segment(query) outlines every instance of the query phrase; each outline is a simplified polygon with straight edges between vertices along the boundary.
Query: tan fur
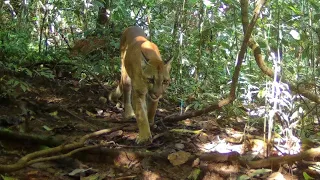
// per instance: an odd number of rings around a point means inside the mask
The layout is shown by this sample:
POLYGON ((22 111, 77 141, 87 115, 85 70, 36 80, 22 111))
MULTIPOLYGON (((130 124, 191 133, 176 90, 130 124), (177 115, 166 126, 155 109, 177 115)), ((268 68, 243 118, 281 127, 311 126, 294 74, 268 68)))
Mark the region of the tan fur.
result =
POLYGON ((70 56, 73 57, 80 56, 84 56, 88 55, 92 52, 97 50, 102 49, 106 47, 107 42, 106 40, 101 38, 102 37, 88 37, 88 38, 75 41, 74 45, 70 50, 70 56))
POLYGON ((121 79, 117 89, 110 94, 109 98, 111 101, 115 101, 123 95, 123 102, 125 111, 124 114, 125 119, 136 117, 139 130, 139 134, 137 142, 140 143, 151 140, 151 135, 149 123, 154 124, 154 118, 159 100, 169 84, 170 78, 171 61, 166 63, 162 61, 158 47, 153 43, 147 40, 145 34, 141 28, 137 27, 128 27, 123 33, 120 44, 121 58, 121 79))

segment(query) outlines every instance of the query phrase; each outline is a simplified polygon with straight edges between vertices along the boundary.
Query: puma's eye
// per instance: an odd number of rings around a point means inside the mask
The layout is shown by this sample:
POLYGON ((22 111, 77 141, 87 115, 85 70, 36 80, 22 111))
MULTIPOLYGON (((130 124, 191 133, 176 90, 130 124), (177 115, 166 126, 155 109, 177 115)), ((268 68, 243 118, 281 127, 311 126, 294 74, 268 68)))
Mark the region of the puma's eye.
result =
POLYGON ((168 85, 169 84, 169 80, 163 80, 163 84, 168 85))
POLYGON ((148 83, 154 84, 154 78, 148 78, 148 83))

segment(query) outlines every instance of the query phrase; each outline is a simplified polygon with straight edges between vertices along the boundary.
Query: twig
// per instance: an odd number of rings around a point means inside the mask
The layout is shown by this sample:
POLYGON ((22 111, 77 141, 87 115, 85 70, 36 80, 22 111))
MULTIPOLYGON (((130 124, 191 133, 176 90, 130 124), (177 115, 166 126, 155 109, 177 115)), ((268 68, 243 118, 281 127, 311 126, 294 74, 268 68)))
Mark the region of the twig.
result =
POLYGON ((95 130, 100 129, 98 127, 88 122, 84 119, 78 116, 74 113, 69 110, 65 109, 63 109, 60 107, 59 109, 62 111, 66 112, 73 116, 74 117, 82 121, 87 124, 93 128, 95 128, 95 130))
POLYGON ((92 145, 90 146, 89 146, 78 148, 67 153, 60 155, 48 157, 42 158, 37 159, 29 161, 27 164, 27 165, 31 165, 32 164, 41 162, 48 161, 56 160, 68 157, 71 157, 73 154, 83 151, 97 148, 103 146, 101 145, 92 145))

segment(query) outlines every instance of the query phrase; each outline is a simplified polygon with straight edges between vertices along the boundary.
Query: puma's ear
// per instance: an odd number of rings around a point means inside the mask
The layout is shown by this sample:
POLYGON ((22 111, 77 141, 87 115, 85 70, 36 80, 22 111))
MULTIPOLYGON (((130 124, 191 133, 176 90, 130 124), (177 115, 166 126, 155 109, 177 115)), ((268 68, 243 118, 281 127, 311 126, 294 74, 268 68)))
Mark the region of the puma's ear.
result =
POLYGON ((165 64, 171 64, 172 60, 173 60, 173 56, 169 57, 165 62, 165 64))
POLYGON ((173 60, 173 56, 172 56, 166 61, 165 62, 165 67, 166 67, 169 72, 171 68, 171 64, 173 60))
POLYGON ((149 61, 148 63, 149 59, 148 60, 142 51, 141 52, 142 56, 141 59, 142 57, 141 64, 142 69, 143 68, 147 65, 149 65, 149 61))

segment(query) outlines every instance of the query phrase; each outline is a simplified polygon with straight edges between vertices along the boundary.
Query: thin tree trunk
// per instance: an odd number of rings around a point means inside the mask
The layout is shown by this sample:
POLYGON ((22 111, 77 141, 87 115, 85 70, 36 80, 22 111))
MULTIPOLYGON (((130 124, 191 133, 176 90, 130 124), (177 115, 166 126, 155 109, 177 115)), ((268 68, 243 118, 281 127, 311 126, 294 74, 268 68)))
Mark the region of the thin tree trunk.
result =
POLYGON ((247 49, 249 40, 251 36, 252 32, 257 20, 261 10, 262 6, 265 4, 266 0, 259 0, 254 11, 253 16, 247 28, 241 47, 236 63, 234 73, 232 77, 232 81, 229 94, 228 97, 216 103, 214 103, 205 108, 195 111, 187 113, 184 114, 179 116, 173 115, 168 116, 164 118, 164 121, 180 121, 189 118, 198 116, 212 111, 222 109, 220 108, 234 101, 236 97, 235 95, 237 86, 238 84, 238 80, 241 68, 245 53, 247 49))
POLYGON ((199 78, 199 74, 201 63, 202 52, 203 36, 203 31, 202 27, 203 27, 204 16, 205 12, 203 3, 200 3, 200 10, 198 18, 199 18, 198 28, 199 30, 199 35, 198 52, 198 58, 196 62, 196 67, 194 75, 195 80, 198 80, 199 78))

